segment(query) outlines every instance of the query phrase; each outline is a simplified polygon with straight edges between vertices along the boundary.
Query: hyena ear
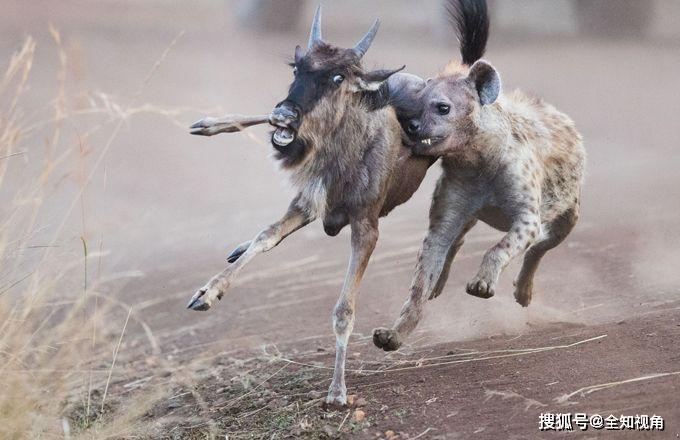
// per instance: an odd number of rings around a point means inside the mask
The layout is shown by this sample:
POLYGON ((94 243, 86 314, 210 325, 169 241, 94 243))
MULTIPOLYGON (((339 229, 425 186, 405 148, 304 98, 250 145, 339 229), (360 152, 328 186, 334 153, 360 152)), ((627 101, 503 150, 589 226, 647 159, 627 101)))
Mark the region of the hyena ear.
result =
POLYGON ((491 64, 483 60, 477 60, 471 67, 468 76, 469 81, 473 84, 478 94, 481 105, 492 104, 497 98, 501 89, 501 82, 499 74, 491 64))
POLYGON ((405 65, 397 69, 384 69, 376 70, 364 73, 357 76, 356 87, 356 91, 369 92, 378 90, 383 83, 385 81, 394 74, 404 69, 405 65))

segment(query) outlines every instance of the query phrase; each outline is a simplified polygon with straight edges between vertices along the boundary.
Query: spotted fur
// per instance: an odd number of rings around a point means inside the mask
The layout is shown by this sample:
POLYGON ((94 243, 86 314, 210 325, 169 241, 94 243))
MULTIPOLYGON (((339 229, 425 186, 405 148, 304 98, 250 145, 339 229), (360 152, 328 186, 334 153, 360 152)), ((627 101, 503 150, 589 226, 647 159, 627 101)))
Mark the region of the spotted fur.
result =
POLYGON ((500 76, 490 64, 481 59, 470 65, 453 61, 417 95, 419 116, 410 121, 415 153, 442 158, 443 173, 439 180, 432 201, 429 230, 420 250, 409 298, 392 328, 374 330, 374 344, 386 350, 395 350, 416 326, 422 314, 424 302, 439 295, 446 280, 453 258, 462 245, 465 234, 480 220, 505 233, 502 239, 485 253, 476 276, 467 284, 466 293, 482 298, 492 298, 501 272, 514 257, 524 254, 524 262, 515 283, 515 298, 520 305, 527 307, 532 299, 534 275, 544 254, 562 242, 579 218, 580 194, 585 164, 585 153, 581 137, 570 118, 547 103, 518 91, 505 95, 500 89, 500 76))

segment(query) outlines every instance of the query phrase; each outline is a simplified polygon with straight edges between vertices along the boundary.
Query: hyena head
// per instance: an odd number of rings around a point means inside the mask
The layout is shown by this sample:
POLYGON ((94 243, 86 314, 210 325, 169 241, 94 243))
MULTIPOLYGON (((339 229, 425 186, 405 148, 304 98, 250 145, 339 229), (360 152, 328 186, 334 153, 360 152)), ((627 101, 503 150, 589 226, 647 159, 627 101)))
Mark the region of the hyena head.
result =
POLYGON ((279 127, 272 133, 272 144, 283 158, 303 154, 317 139, 321 139, 338 128, 344 114, 365 102, 371 102, 371 95, 379 93, 379 86, 393 74, 402 69, 388 70, 364 71, 361 65, 361 59, 371 45, 380 24, 377 19, 370 29, 354 47, 348 49, 337 47, 323 41, 320 26, 320 6, 316 11, 310 34, 307 50, 304 54, 300 46, 296 46, 294 60, 290 65, 293 69, 294 79, 289 88, 287 97, 275 106, 270 117, 271 124, 279 127))
POLYGON ((451 73, 429 80, 417 98, 416 108, 418 116, 410 120, 405 129, 415 144, 412 148, 415 154, 439 156, 452 153, 468 144, 475 133, 475 117, 482 107, 494 103, 500 92, 500 76, 490 63, 479 59, 472 65, 467 73, 463 72, 451 73))

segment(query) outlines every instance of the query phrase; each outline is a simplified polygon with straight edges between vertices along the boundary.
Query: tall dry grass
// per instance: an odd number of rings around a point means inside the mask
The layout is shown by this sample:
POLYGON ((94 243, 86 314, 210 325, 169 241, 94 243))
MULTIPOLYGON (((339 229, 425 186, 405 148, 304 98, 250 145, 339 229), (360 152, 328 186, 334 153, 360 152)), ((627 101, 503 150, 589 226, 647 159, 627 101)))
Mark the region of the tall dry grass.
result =
MULTIPOLYGON (((84 197, 87 187, 124 121, 136 112, 164 112, 151 106, 135 104, 138 93, 127 107, 119 106, 106 96, 80 93, 74 98, 70 97, 67 85, 68 59, 58 32, 51 29, 60 66, 54 73, 56 95, 37 110, 27 111, 26 101, 36 102, 36 96, 31 97, 31 71, 35 63, 36 42, 28 37, 7 63, 0 81, 0 438, 112 438, 135 437, 149 431, 144 416, 168 388, 157 384, 153 390, 119 392, 114 383, 126 373, 119 360, 131 325, 141 325, 133 309, 104 293, 101 271, 104 238, 86 229, 87 212, 84 197), (64 188, 64 181, 71 183, 64 204, 46 214, 45 206, 64 188), (64 128, 80 118, 87 118, 87 128, 76 135, 64 128), (80 216, 82 234, 74 236, 67 226, 80 216), (105 139, 100 145, 88 145, 95 132, 105 139)), ((152 333, 146 328, 147 342, 153 353, 159 352, 152 333)))

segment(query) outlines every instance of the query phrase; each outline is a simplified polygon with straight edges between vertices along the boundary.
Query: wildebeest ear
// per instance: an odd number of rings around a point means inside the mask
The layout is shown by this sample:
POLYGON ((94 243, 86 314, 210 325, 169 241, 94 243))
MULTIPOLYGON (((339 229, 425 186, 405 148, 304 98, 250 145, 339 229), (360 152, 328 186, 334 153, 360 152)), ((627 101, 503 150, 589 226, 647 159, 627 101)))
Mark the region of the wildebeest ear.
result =
POLYGON ((304 55, 300 46, 298 44, 295 48, 295 52, 294 57, 295 63, 299 63, 303 57, 304 55))
POLYGON ((477 60, 471 67, 468 76, 468 78, 474 86, 478 94, 480 103, 484 105, 492 103, 497 99, 501 89, 501 82, 499 74, 491 64, 483 60, 477 60))
POLYGON ((374 91, 378 90, 382 83, 394 74, 404 69, 405 65, 397 69, 383 69, 366 72, 357 76, 358 91, 374 91))

